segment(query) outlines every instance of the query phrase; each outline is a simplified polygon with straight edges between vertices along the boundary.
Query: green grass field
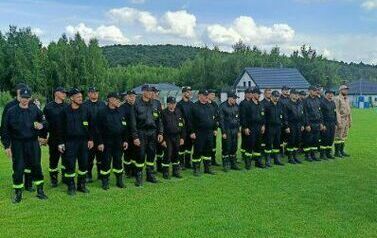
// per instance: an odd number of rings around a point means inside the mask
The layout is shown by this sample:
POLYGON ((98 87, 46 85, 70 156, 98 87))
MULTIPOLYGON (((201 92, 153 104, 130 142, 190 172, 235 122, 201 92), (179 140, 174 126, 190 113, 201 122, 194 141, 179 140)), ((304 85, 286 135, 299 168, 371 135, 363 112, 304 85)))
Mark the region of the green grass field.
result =
POLYGON ((101 189, 99 181, 89 185, 91 192, 88 196, 78 193, 75 197, 66 196, 66 187, 61 185, 55 189, 50 189, 47 168, 48 160, 45 152, 43 162, 46 179, 46 190, 49 200, 40 202, 34 195, 25 191, 22 203, 18 205, 11 204, 11 161, 0 151, 0 217, 1 237, 166 237, 377 237, 377 112, 355 110, 353 127, 348 143, 348 152, 352 154, 351 158, 273 168, 268 170, 254 169, 246 171, 224 173, 219 170, 216 176, 204 175, 196 179, 187 170, 182 180, 161 181, 158 185, 145 184, 143 188, 135 188, 130 180, 126 180, 127 188, 122 190, 113 187, 107 193, 101 189))

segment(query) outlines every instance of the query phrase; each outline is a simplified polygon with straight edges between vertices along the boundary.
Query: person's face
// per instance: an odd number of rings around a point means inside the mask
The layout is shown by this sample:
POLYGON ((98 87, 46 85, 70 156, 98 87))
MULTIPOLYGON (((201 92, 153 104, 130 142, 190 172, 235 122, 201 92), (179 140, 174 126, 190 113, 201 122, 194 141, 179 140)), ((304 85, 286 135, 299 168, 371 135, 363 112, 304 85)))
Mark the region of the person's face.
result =
POLYGON ((185 99, 190 99, 192 96, 192 91, 190 90, 188 91, 187 91, 183 93, 183 97, 187 98, 185 99))
POLYGON ((81 93, 77 93, 79 94, 76 94, 72 96, 71 97, 71 101, 76 104, 79 105, 81 105, 83 100, 83 97, 81 93))
POLYGON ((326 96, 327 99, 331 101, 333 100, 334 94, 332 93, 327 93, 326 96))
POLYGON ((272 102, 277 103, 279 99, 279 97, 272 96, 271 99, 272 102))
POLYGON ((271 95, 272 91, 270 90, 265 90, 264 93, 264 98, 269 99, 271 98, 271 95))
POLYGON ((27 106, 29 103, 31 99, 32 98, 26 98, 20 97, 20 102, 22 106, 27 106))
POLYGON ((203 94, 199 94, 198 98, 201 103, 207 103, 208 101, 208 96, 203 94))
POLYGON ((348 95, 348 89, 342 89, 341 92, 342 95, 344 96, 348 95))
POLYGON ((208 96, 208 100, 213 101, 214 101, 216 96, 215 93, 209 93, 208 96))
POLYGON ((109 97, 109 101, 108 99, 110 105, 111 105, 116 108, 118 108, 120 106, 120 102, 119 98, 117 98, 111 97, 110 99, 109 97))
POLYGON ((246 99, 250 100, 252 98, 252 94, 250 93, 246 93, 245 96, 246 99))
POLYGON ((289 95, 289 90, 285 90, 287 89, 283 90, 282 89, 282 94, 285 96, 289 95))
POLYGON ((151 91, 143 91, 143 97, 147 98, 148 99, 152 99, 153 97, 153 92, 151 91))
POLYGON ((314 90, 309 90, 309 95, 313 97, 316 96, 316 91, 314 90))
POLYGON ((62 92, 56 92, 55 95, 56 98, 60 100, 64 101, 66 97, 66 93, 62 92))
POLYGON ((89 99, 93 101, 98 100, 99 96, 99 93, 97 92, 89 92, 88 95, 89 99))
POLYGON ((176 107, 176 103, 169 103, 167 104, 168 110, 173 111, 174 111, 176 107))
POLYGON ((251 94, 253 95, 253 99, 255 100, 259 100, 260 98, 260 94, 256 93, 251 94))
POLYGON ((295 101, 298 100, 299 95, 297 94, 290 94, 290 98, 295 101))
POLYGON ((133 105, 134 104, 136 99, 136 95, 132 94, 130 95, 128 95, 126 99, 127 102, 131 105, 133 105))
POLYGON ((236 99, 232 97, 228 98, 228 101, 230 105, 235 105, 236 101, 236 99))

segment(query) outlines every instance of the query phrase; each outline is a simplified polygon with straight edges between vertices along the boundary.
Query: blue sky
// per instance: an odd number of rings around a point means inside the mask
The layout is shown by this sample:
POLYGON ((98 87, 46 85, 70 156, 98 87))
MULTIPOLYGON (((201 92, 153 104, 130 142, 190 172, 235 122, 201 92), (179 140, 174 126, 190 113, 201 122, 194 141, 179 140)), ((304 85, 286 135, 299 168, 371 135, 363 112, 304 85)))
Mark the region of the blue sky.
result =
POLYGON ((377 0, 265 0, 261 1, 253 0, 160 0, 119 0, 111 1, 87 0, 79 1, 69 0, 63 1, 51 0, 0 0, 0 30, 5 32, 10 24, 20 26, 30 26, 41 39, 44 44, 57 39, 64 32, 71 36, 77 31, 81 33, 86 41, 94 37, 99 39, 101 45, 112 44, 182 44, 186 45, 211 46, 216 45, 225 50, 230 50, 232 44, 240 40, 267 50, 277 45, 281 47, 283 53, 290 53, 304 43, 310 45, 328 58, 347 61, 362 62, 377 64, 377 0))

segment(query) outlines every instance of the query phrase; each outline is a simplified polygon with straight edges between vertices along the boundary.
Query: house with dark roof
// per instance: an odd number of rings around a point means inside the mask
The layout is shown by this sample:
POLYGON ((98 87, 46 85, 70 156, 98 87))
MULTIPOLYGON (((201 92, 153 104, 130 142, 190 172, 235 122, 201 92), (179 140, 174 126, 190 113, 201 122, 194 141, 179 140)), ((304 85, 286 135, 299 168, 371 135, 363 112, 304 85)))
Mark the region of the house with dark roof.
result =
MULTIPOLYGON (((308 82, 298 70, 294 68, 268 68, 250 67, 246 67, 241 73, 233 84, 233 88, 242 101, 244 97, 244 91, 249 87, 258 86, 262 91, 267 88, 271 88, 272 90, 276 90, 281 91, 282 86, 286 86, 300 90, 306 90, 310 85, 308 82)), ((223 100, 223 94, 222 97, 223 100)))
POLYGON ((357 81, 354 81, 348 84, 349 90, 349 96, 350 100, 354 106, 361 108, 367 108, 371 106, 377 107, 377 82, 370 81, 368 80, 361 79, 357 81))

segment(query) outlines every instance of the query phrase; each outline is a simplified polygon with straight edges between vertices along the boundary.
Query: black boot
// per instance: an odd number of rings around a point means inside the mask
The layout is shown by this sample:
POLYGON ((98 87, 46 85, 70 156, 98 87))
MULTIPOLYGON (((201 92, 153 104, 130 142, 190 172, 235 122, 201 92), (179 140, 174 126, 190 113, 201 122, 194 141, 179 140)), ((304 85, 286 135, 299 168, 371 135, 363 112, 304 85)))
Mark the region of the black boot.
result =
POLYGON ((99 163, 97 163, 97 180, 101 180, 101 176, 102 176, 100 172, 101 170, 101 164, 99 163))
POLYGON ((340 153, 341 153, 343 157, 349 157, 350 155, 344 151, 345 143, 344 142, 340 144, 340 153))
POLYGON ((186 170, 185 163, 185 152, 180 152, 179 155, 179 160, 180 166, 182 170, 186 170))
POLYGON ((162 159, 161 155, 158 155, 157 157, 156 164, 157 172, 162 173, 163 173, 162 159))
POLYGON ((66 178, 65 180, 68 187, 67 194, 68 192, 68 195, 72 196, 76 194, 76 189, 75 185, 74 180, 73 178, 66 178))
POLYGON ((334 156, 339 158, 343 158, 343 154, 342 156, 340 149, 340 144, 338 143, 336 144, 335 145, 335 152, 334 156))
POLYGON ((313 162, 313 161, 310 155, 310 150, 309 152, 305 152, 305 160, 309 162, 313 162))
POLYGON ((86 186, 86 175, 80 175, 78 176, 77 187, 77 191, 84 193, 89 193, 89 191, 86 186))
POLYGON ((163 178, 168 180, 169 179, 170 179, 169 171, 169 167, 168 166, 164 166, 163 168, 162 166, 162 172, 163 178))
POLYGON ((299 151, 295 150, 293 152, 293 158, 296 163, 297 164, 301 164, 302 163, 300 159, 297 158, 297 154, 298 152, 299 151))
POLYGON ((107 176, 103 176, 101 177, 102 185, 102 189, 104 190, 108 190, 109 188, 109 179, 108 174, 107 176))
POLYGON ((14 190, 14 195, 12 199, 12 203, 16 204, 21 202, 22 198, 22 188, 17 188, 15 189, 14 190))
POLYGON ((207 160, 204 160, 204 173, 212 175, 215 175, 215 172, 212 170, 211 165, 212 165, 211 161, 207 160))
POLYGON ((126 178, 131 178, 132 176, 131 164, 125 164, 124 167, 125 174, 126 178))
POLYGON ((154 173, 154 169, 153 166, 147 166, 146 171, 146 177, 147 175, 146 181, 147 181, 151 183, 157 183, 157 180, 154 173))
POLYGON ((320 149, 320 159, 323 160, 327 160, 326 153, 325 149, 320 149))
POLYGON ((228 172, 230 170, 230 166, 229 155, 224 155, 222 159, 223 166, 223 170, 224 172, 228 172))
POLYGON ((58 186, 58 172, 56 171, 52 172, 50 172, 51 187, 55 188, 56 187, 58 186))
POLYGON ((230 161, 230 166, 232 170, 240 170, 239 166, 237 164, 237 159, 236 155, 232 155, 229 157, 230 161))
POLYGON ((180 169, 180 165, 176 164, 173 164, 173 174, 172 172, 173 177, 180 178, 182 178, 180 171, 181 167, 180 169))
POLYGON ((296 164, 296 162, 293 157, 293 153, 294 152, 291 151, 287 152, 288 156, 288 163, 292 164, 296 164))
POLYGON ((273 156, 274 164, 280 166, 284 166, 284 165, 279 158, 280 154, 279 156, 279 153, 274 153, 273 156))
POLYGON ((251 156, 247 156, 246 154, 245 159, 245 168, 246 170, 250 170, 251 168, 251 163, 252 157, 251 156))
POLYGON ((26 191, 30 192, 34 192, 36 190, 33 187, 32 181, 32 177, 31 173, 24 173, 24 186, 26 191))
POLYGON ((193 168, 193 175, 197 177, 200 176, 200 162, 192 162, 193 168))
POLYGON ((36 197, 42 200, 44 200, 48 199, 47 195, 45 194, 43 188, 43 184, 39 184, 38 186, 37 184, 37 193, 36 197))
POLYGON ((263 163, 261 158, 260 157, 256 157, 255 160, 255 166, 259 168, 265 168, 265 165, 263 163))
MULTIPOLYGON (((185 163, 184 161, 185 168, 190 169, 192 168, 191 157, 191 153, 185 153, 184 157, 185 159, 185 163)), ((182 166, 183 168, 183 164, 182 162, 182 166)))
POLYGON ((267 168, 272 167, 271 164, 271 157, 269 153, 266 153, 265 156, 265 160, 266 160, 265 164, 267 168))
POLYGON ((329 159, 334 159, 334 156, 332 154, 332 148, 327 148, 326 151, 326 157, 329 159))
POLYGON ((310 155, 313 161, 320 161, 322 160, 317 157, 316 156, 316 152, 313 150, 311 150, 310 155))
POLYGON ((125 188, 125 186, 123 178, 123 173, 115 173, 116 179, 116 186, 119 188, 125 188))
MULTIPOLYGON (((92 183, 93 182, 92 171, 88 171, 87 175, 86 176, 86 182, 88 183, 92 183)), ((99 172, 98 174, 100 174, 99 172)))
POLYGON ((135 176, 135 186, 138 187, 142 186, 143 184, 143 174, 141 169, 137 169, 135 176))
POLYGON ((67 178, 65 176, 65 169, 62 168, 61 171, 61 181, 62 183, 67 185, 68 181, 67 183, 67 178))
POLYGON ((219 166, 221 165, 217 163, 216 158, 216 153, 214 152, 211 157, 211 165, 214 166, 219 166))

